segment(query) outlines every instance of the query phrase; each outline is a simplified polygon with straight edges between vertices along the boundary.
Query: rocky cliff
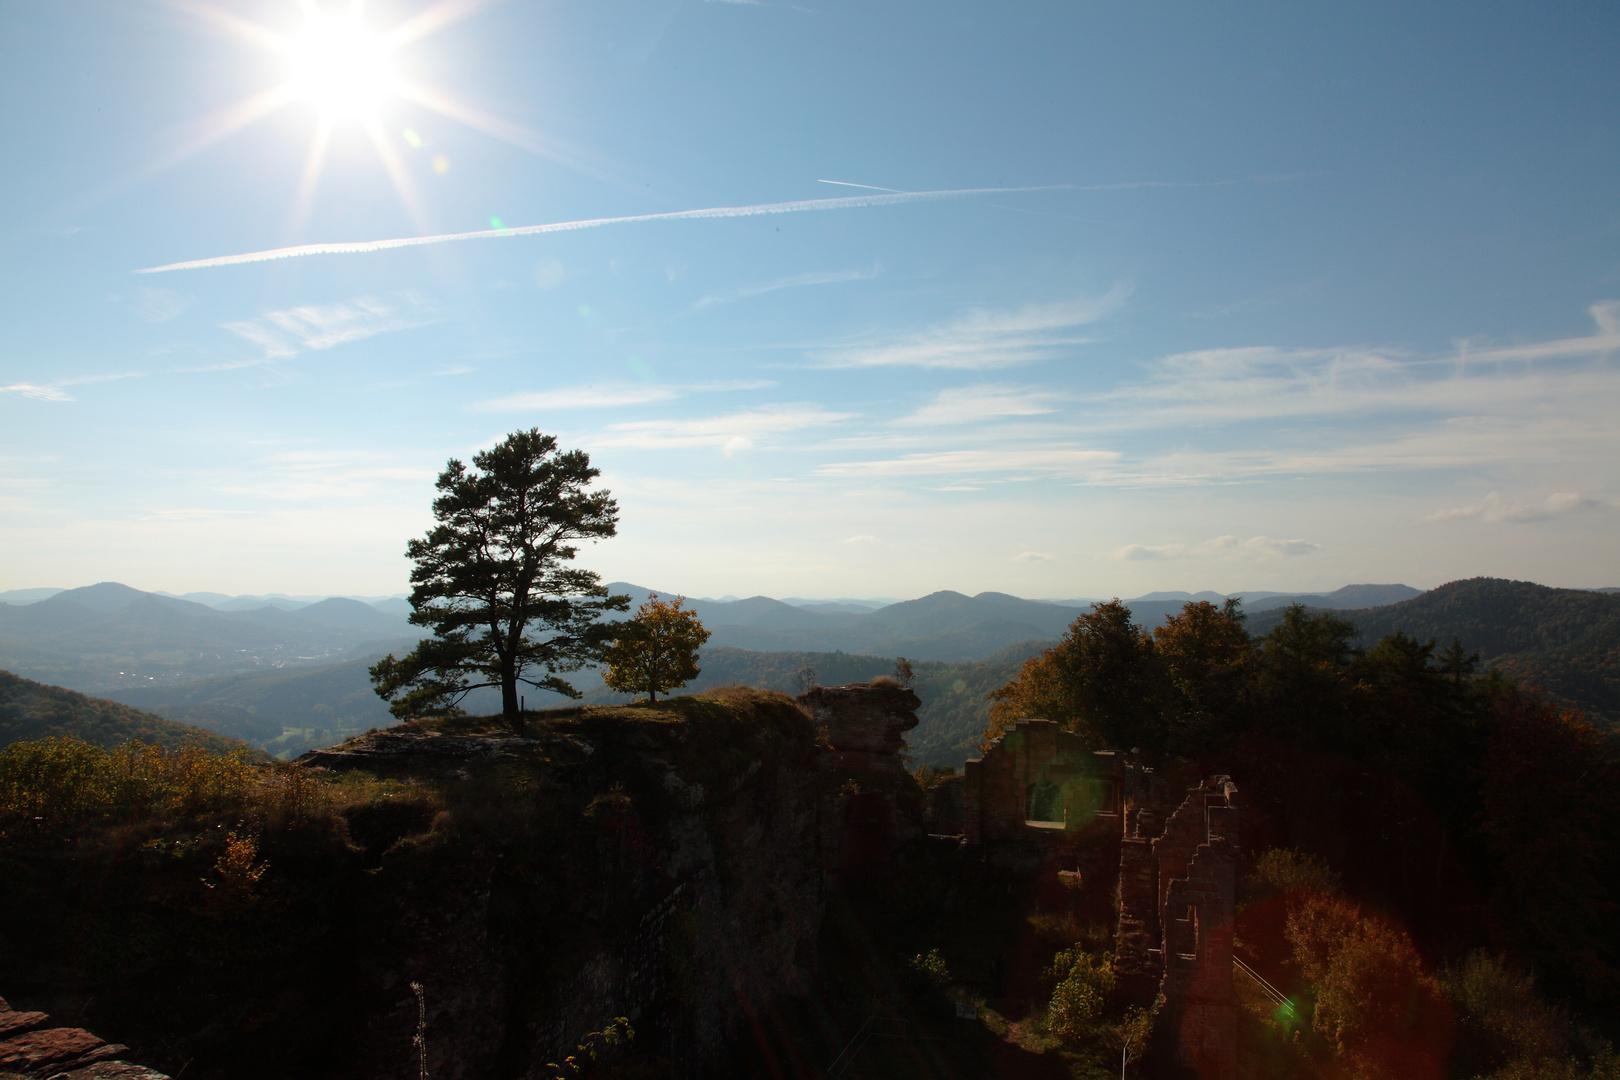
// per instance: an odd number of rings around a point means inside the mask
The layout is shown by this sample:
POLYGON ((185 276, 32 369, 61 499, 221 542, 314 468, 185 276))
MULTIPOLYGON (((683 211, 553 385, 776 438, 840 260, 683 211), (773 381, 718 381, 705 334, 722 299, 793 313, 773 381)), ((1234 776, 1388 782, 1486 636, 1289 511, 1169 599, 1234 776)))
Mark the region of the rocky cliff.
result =
POLYGON ((540 1077, 616 1017, 629 1017, 637 1060, 656 1062, 661 1075, 696 1076, 723 1070, 759 1015, 801 994, 814 968, 824 880, 818 811, 824 750, 806 713, 780 694, 738 690, 644 706, 566 710, 537 717, 521 739, 474 721, 419 723, 358 738, 270 777, 303 808, 242 807, 220 816, 47 841, 19 832, 5 838, 6 880, 0 882, 0 976, 13 1000, 73 1015, 88 1009, 98 1032, 142 1049, 138 1059, 193 1080, 215 1076, 416 1077, 420 993, 427 1069, 434 1078, 540 1077), (259 875, 225 903, 226 831, 255 836, 259 875))

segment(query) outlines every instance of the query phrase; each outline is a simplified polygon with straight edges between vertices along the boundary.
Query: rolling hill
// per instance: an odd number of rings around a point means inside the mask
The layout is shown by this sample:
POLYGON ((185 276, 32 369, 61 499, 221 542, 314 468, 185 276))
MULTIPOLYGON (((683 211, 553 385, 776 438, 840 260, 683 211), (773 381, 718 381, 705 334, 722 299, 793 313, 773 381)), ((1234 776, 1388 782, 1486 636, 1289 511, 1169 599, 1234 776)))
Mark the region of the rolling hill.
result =
MULTIPOLYGON (((1526 685, 1539 688, 1553 700, 1580 709, 1610 725, 1620 724, 1620 595, 1598 591, 1550 588, 1535 583, 1476 577, 1447 584, 1411 599, 1387 606, 1336 611, 1357 625, 1359 645, 1368 645, 1396 630, 1425 641, 1433 637, 1443 646, 1456 637, 1468 651, 1479 651, 1482 661, 1526 685)), ((1283 612, 1279 608, 1250 617, 1249 630, 1261 637, 1280 621, 1283 612)))
POLYGON ((149 593, 110 582, 56 593, 27 605, 0 604, 0 667, 27 677, 87 692, 100 693, 136 685, 175 683, 212 675, 337 659, 367 642, 404 637, 412 630, 404 620, 357 601, 333 598, 289 611, 269 606, 243 611, 222 611, 186 600, 149 593))
MULTIPOLYGON (((903 655, 915 660, 955 663, 980 660, 1004 648, 1032 639, 1056 637, 1083 609, 987 592, 970 597, 954 591, 941 591, 916 599, 888 605, 871 612, 811 610, 761 596, 737 601, 689 601, 687 606, 698 614, 712 634, 708 645, 767 652, 859 653, 885 657, 903 655)), ((617 581, 608 586, 612 592, 632 595, 632 609, 648 595, 645 588, 617 581)))
POLYGON ((183 724, 175 723, 127 705, 28 680, 0 670, 0 746, 26 740, 71 735, 110 749, 133 739, 172 748, 195 742, 217 752, 226 752, 243 747, 243 742, 183 724))

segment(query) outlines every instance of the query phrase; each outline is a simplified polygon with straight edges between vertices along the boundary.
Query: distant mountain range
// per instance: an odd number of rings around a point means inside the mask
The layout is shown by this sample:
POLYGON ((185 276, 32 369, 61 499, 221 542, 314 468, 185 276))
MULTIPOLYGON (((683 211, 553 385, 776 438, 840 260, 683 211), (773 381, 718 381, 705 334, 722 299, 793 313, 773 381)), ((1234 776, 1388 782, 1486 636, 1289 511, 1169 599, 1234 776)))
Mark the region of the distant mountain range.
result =
POLYGON ((112 582, 55 593, 46 599, 20 606, 0 603, 0 669, 77 690, 99 693, 137 685, 184 682, 215 674, 334 660, 355 653, 374 654, 416 636, 404 618, 351 599, 331 598, 288 611, 270 605, 243 611, 222 611, 191 601, 144 592, 112 582))
MULTIPOLYGON (((971 597, 950 590, 869 610, 828 610, 829 605, 794 605, 762 596, 732 601, 688 600, 686 606, 697 613, 711 633, 710 645, 763 651, 850 652, 950 663, 983 660, 998 651, 1028 640, 1057 638, 1092 603, 1087 601, 1057 602, 1030 600, 988 591, 971 597)), ((1389 604, 1420 595, 1420 590, 1404 585, 1350 585, 1328 594, 1265 594, 1256 600, 1243 600, 1246 611, 1262 611, 1300 601, 1327 608, 1352 608, 1389 604)), ((1159 593, 1126 601, 1139 623, 1151 627, 1180 612, 1186 603, 1199 600, 1222 603, 1226 596, 1210 593, 1159 593)), ((646 599, 650 590, 624 581, 609 584, 611 592, 632 596, 632 610, 646 599)))
MULTIPOLYGON (((332 597, 291 608, 267 604, 234 612, 105 582, 21 605, 0 603, 0 668, 39 681, 96 693, 174 721, 183 721, 288 756, 391 721, 385 705, 371 690, 367 669, 380 655, 409 650, 422 632, 382 605, 332 597)), ((981 732, 989 710, 983 696, 1013 677, 1021 661, 1053 643, 1087 605, 1028 600, 1000 593, 943 592, 869 609, 854 601, 792 604, 766 597, 687 601, 712 632, 694 689, 738 683, 792 691, 797 670, 813 666, 823 682, 863 679, 891 670, 894 656, 908 656, 917 668, 925 710, 911 740, 917 759, 956 765, 981 732)), ((1395 629, 1445 644, 1455 635, 1492 665, 1609 724, 1620 724, 1620 595, 1613 591, 1551 589, 1528 583, 1476 578, 1424 593, 1403 585, 1352 585, 1327 594, 1266 594, 1244 599, 1250 632, 1263 637, 1290 602, 1339 613, 1357 623, 1364 645, 1395 629)), ((1221 594, 1159 593, 1126 602, 1138 624, 1152 628, 1193 600, 1225 601, 1221 594)), ((588 702, 623 701, 587 669, 570 677, 588 702)), ((641 604, 649 589, 617 581, 609 587, 641 604)), ((499 708, 491 693, 465 703, 475 713, 499 708)), ((562 704, 556 695, 529 693, 530 708, 562 704)))

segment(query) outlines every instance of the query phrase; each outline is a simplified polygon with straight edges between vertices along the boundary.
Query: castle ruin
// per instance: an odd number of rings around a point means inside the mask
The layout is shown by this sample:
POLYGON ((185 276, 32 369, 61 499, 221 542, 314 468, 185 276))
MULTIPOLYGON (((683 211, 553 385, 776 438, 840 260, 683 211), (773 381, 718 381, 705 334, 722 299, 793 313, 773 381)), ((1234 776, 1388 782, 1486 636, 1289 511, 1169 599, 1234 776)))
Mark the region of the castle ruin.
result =
POLYGON ((1048 720, 1019 720, 964 769, 965 844, 988 865, 1014 873, 1063 876, 1092 897, 1111 894, 1117 915, 1116 996, 1120 1003, 1152 1008, 1156 1012, 1154 1057, 1208 1080, 1235 1079, 1237 1003, 1233 984, 1232 944, 1238 833, 1237 787, 1228 776, 1216 776, 1187 791, 1178 803, 1164 781, 1123 754, 1087 750, 1081 739, 1048 720))

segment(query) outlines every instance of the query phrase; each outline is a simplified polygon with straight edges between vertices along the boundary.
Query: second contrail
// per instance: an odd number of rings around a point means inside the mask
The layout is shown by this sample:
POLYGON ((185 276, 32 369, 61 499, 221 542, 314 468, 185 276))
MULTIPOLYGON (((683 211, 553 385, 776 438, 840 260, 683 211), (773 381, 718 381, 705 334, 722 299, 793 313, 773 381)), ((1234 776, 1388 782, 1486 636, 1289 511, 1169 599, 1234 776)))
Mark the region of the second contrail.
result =
POLYGON ((316 255, 361 254, 408 247, 468 240, 535 235, 639 222, 739 217, 867 207, 983 195, 1071 189, 1072 184, 1021 187, 962 189, 893 193, 699 209, 628 216, 591 219, 454 233, 364 241, 308 244, 185 261, 138 269, 137 273, 147 274, 221 267, 316 255))

